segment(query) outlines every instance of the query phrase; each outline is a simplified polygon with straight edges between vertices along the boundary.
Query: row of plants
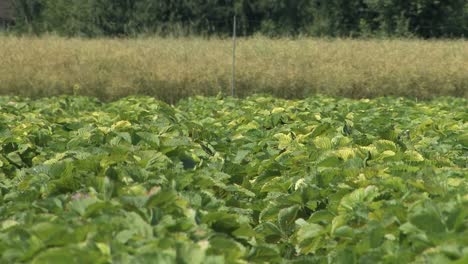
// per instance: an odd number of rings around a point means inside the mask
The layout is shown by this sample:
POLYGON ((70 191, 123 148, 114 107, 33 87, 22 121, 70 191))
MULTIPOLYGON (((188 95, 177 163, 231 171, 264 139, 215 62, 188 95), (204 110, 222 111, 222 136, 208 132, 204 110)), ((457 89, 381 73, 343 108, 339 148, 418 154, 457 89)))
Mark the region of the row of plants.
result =
POLYGON ((194 97, 171 106, 149 97, 128 97, 108 104, 86 97, 63 97, 34 100, 16 97, 0 97, 0 261, 7 263, 407 263, 465 263, 468 259, 468 139, 466 99, 444 98, 423 102, 394 98, 355 100, 316 96, 300 101, 277 99, 267 96, 255 96, 244 99, 194 97))

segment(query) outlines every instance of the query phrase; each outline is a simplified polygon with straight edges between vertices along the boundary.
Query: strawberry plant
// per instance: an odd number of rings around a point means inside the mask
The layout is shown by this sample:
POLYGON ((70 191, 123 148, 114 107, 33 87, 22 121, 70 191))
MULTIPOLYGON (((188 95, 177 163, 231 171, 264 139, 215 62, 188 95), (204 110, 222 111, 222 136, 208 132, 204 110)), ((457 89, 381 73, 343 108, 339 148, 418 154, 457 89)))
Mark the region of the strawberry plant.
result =
POLYGON ((0 262, 5 263, 408 263, 464 263, 468 261, 468 118, 465 99, 441 98, 423 102, 394 98, 363 100, 342 99, 318 96, 296 101, 257 96, 244 99, 190 98, 172 106, 148 97, 130 97, 106 104, 88 97, 64 97, 36 99, 0 96, 0 262))

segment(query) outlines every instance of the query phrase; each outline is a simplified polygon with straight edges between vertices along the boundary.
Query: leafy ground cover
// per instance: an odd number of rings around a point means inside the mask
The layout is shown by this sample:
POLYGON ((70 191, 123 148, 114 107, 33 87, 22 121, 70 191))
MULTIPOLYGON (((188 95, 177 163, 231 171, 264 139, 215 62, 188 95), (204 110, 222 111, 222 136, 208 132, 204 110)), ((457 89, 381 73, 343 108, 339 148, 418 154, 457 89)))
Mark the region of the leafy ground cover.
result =
POLYGON ((64 97, 35 100, 12 97, 0 97, 0 263, 309 263, 466 263, 468 259, 468 119, 466 99, 444 98, 423 102, 389 98, 358 100, 316 97, 295 101, 256 96, 245 99, 189 98, 172 107, 149 97, 130 97, 109 103, 83 97, 64 97))

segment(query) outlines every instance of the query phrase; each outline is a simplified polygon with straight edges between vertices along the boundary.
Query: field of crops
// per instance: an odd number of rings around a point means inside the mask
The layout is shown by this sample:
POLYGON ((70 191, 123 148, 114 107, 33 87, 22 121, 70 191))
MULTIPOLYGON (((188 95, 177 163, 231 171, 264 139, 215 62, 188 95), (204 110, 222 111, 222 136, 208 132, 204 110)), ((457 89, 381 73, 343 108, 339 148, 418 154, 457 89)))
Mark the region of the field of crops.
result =
POLYGON ((171 106, 148 97, 129 97, 109 103, 83 97, 63 97, 32 100, 15 97, 0 97, 0 263, 278 263, 450 263, 468 263, 468 117, 466 99, 443 98, 422 102, 393 98, 354 100, 315 96, 299 102, 255 95, 246 99, 191 97, 171 106))
MULTIPOLYGON (((47 96, 70 94, 98 97, 102 100, 113 100, 136 94, 152 96, 173 104, 182 98, 199 95, 215 96, 220 92, 229 95, 232 76, 232 39, 209 38, 161 38, 153 37, 130 39, 125 38, 111 39, 61 38, 52 36, 34 37, 22 37, 4 36, 0 35, 0 95, 18 95, 36 98, 47 96)), ((265 93, 288 99, 301 99, 318 93, 330 96, 339 96, 351 98, 371 98, 383 96, 400 96, 425 99, 441 96, 468 97, 468 40, 368 39, 340 39, 288 38, 274 39, 262 37, 239 38, 237 48, 236 95, 242 97, 260 93, 265 93)))

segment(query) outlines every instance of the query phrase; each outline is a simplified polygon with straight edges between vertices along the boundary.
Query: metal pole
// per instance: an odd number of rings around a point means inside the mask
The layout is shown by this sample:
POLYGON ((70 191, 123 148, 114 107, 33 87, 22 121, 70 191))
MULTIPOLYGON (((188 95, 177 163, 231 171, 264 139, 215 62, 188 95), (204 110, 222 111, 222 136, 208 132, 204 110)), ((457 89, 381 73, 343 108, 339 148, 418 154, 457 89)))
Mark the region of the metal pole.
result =
POLYGON ((234 98, 235 95, 235 88, 236 82, 235 84, 236 72, 236 31, 237 25, 236 16, 234 16, 233 25, 233 49, 232 68, 232 82, 231 93, 234 98))

